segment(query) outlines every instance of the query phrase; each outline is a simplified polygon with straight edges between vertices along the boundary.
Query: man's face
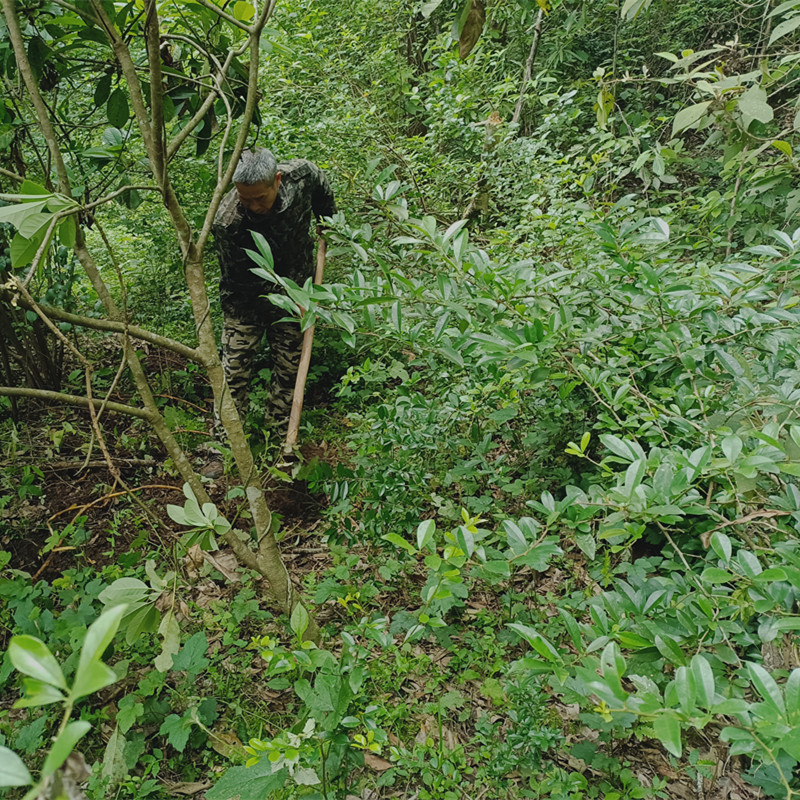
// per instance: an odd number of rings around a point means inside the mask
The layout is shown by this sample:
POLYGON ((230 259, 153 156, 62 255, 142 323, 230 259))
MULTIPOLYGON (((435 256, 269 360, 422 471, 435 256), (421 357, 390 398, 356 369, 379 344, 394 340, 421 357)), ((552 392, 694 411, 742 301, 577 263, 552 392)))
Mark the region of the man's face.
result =
POLYGON ((265 182, 251 184, 235 183, 240 203, 251 213, 259 215, 267 215, 271 210, 277 197, 281 181, 281 173, 277 173, 275 180, 271 185, 265 182))

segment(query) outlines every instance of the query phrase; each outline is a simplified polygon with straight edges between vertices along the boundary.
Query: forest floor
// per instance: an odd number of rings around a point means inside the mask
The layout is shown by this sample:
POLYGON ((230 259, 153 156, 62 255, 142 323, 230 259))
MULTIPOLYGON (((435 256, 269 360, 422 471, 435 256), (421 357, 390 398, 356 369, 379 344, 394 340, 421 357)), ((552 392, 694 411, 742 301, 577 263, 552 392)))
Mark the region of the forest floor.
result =
MULTIPOLYGON (((88 457, 84 431, 91 429, 88 415, 79 410, 54 411, 28 403, 17 426, 28 438, 15 444, 14 466, 37 465, 41 495, 21 498, 0 512, 0 547, 11 553, 10 567, 51 583, 71 570, 131 563, 144 551, 176 552, 180 537, 166 511, 167 503, 183 503, 181 480, 169 468, 157 442, 150 440, 142 447, 142 433, 135 422, 121 420, 106 444, 124 486, 114 477, 96 444, 88 457), (131 512, 134 493, 146 507, 149 523, 131 512), (52 431, 74 431, 54 438, 52 431)), ((389 732, 389 743, 410 748, 424 742, 449 752, 468 745, 474 739, 476 719, 485 715, 502 731, 513 724, 481 679, 463 680, 458 668, 450 668, 453 652, 430 641, 415 644, 412 655, 431 670, 408 670, 394 694, 376 698, 387 706, 406 707, 411 718, 396 729, 416 732, 413 741, 389 732), (460 697, 468 713, 443 721, 429 710, 442 694, 460 697)), ((561 746, 547 754, 547 759, 563 769, 600 780, 614 758, 645 787, 659 777, 667 782, 660 796, 688 800, 753 800, 764 795, 742 780, 740 759, 725 760, 725 746, 700 734, 696 743, 704 762, 712 766, 713 776, 694 782, 661 747, 649 742, 623 742, 604 754, 611 762, 584 760, 571 752, 570 746, 595 740, 597 734, 580 723, 578 705, 568 706, 553 697, 547 698, 548 720, 558 720, 563 725, 561 746)), ((316 585, 335 567, 330 548, 323 542, 325 496, 311 494, 303 481, 280 479, 267 472, 265 486, 269 507, 281 517, 281 550, 290 572, 299 584, 316 585)), ((180 558, 179 568, 189 588, 180 601, 181 617, 233 602, 241 580, 232 551, 224 550, 204 554, 197 545, 180 558)), ((514 576, 514 593, 531 598, 546 615, 557 616, 556 603, 567 570, 588 592, 600 590, 589 576, 582 555, 574 552, 543 574, 524 569, 514 576)), ((294 703, 292 689, 272 690, 262 680, 266 667, 256 663, 248 669, 248 690, 254 703, 268 705, 272 716, 291 718, 294 703)), ((381 586, 381 552, 368 544, 349 544, 351 583, 381 586)), ((376 599, 379 609, 389 618, 396 609, 412 608, 426 577, 422 564, 401 589, 394 587, 376 599)), ((184 782, 178 770, 164 770, 160 778, 169 795, 202 797, 211 782, 184 782)), ((317 459, 333 465, 349 459, 346 449, 324 442, 300 447, 299 463, 317 459)), ((499 593, 488 590, 472 593, 463 614, 467 618, 498 612, 499 593)), ((208 492, 223 514, 236 515, 236 504, 228 497, 227 477, 206 481, 208 492)), ((341 605, 330 599, 315 609, 319 624, 341 625, 346 617, 341 605)), ((364 772, 377 777, 392 765, 386 759, 367 753, 364 772)), ((363 800, 417 796, 397 794, 397 785, 391 789, 364 788, 363 800)), ((491 800, 491 787, 472 785, 463 797, 491 800)), ((242 743, 233 731, 224 731, 219 737, 241 752, 242 743)), ((208 638, 211 653, 220 648, 222 635, 211 633, 208 638)), ((126 681, 133 687, 143 676, 133 673, 126 681)), ((230 756, 224 745, 216 751, 230 756)))

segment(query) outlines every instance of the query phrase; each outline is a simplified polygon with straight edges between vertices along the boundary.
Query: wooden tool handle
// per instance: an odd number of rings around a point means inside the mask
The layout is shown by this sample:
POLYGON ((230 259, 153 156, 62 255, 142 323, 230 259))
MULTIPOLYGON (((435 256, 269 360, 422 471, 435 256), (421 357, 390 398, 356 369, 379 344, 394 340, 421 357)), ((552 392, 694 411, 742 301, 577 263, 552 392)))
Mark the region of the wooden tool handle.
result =
MULTIPOLYGON (((305 386, 308 374, 313 343, 314 325, 305 330, 302 346, 287 434, 284 446, 284 455, 290 455, 297 440, 301 415, 303 404, 305 386)), ((326 251, 326 242, 323 236, 320 236, 318 242, 314 283, 319 286, 323 280, 326 251)))

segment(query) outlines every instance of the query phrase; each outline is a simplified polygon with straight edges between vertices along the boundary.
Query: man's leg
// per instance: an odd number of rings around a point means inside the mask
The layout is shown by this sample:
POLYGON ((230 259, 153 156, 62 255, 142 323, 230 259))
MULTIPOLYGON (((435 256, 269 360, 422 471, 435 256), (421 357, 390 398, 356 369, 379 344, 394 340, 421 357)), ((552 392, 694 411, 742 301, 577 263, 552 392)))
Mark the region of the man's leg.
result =
POLYGON ((277 421, 288 420, 291 409, 295 384, 299 365, 303 336, 297 323, 282 322, 271 325, 267 332, 273 366, 272 378, 270 386, 270 405, 268 414, 277 421))
POLYGON ((221 344, 221 359, 228 386, 240 414, 243 419, 247 411, 250 385, 255 357, 257 353, 258 346, 264 331, 264 326, 247 324, 236 316, 225 313, 224 317, 221 344))

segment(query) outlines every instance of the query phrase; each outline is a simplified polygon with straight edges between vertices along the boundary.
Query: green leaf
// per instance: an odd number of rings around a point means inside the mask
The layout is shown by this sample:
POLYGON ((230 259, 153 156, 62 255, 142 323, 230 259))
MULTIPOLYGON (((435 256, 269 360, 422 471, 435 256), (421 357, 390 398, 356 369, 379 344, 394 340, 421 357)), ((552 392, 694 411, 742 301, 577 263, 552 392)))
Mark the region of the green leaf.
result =
POLYGON ((97 82, 93 98, 95 106, 99 109, 105 104, 110 94, 111 82, 111 73, 106 73, 97 82))
POLYGON ((25 786, 33 783, 31 775, 20 757, 7 747, 0 746, 0 787, 16 787, 25 786))
POLYGON ((555 555, 559 555, 564 552, 556 543, 556 537, 548 537, 529 549, 529 551, 519 557, 514 557, 514 563, 519 565, 528 566, 539 572, 543 572, 547 570, 551 558, 555 555))
POLYGON ((701 706, 706 709, 710 709, 713 706, 715 697, 715 679, 710 665, 703 655, 697 654, 691 659, 690 666, 693 677, 698 700, 701 706))
POLYGON ((686 664, 686 656, 676 642, 669 638, 663 638, 660 636, 656 636, 655 641, 655 645, 661 655, 666 659, 668 663, 675 665, 682 665, 686 664))
POLYGON ((754 85, 738 98, 738 107, 741 114, 743 127, 747 129, 754 120, 765 124, 773 120, 774 116, 774 112, 768 101, 767 91, 760 86, 754 85))
MULTIPOLYGON (((79 687, 83 687, 82 672, 86 670, 93 664, 98 663, 106 649, 113 639, 119 627, 122 618, 127 610, 127 606, 123 604, 104 610, 98 619, 89 627, 84 640, 76 673, 76 678, 72 689, 73 695, 79 687)), ((97 670, 94 677, 98 678, 102 671, 97 670)), ((81 691, 77 696, 82 696, 90 692, 81 691)), ((99 686, 89 691, 95 691, 103 686, 99 686)))
POLYGON ((234 767, 226 771, 224 775, 212 789, 206 792, 206 800, 230 800, 237 797, 241 800, 263 800, 284 787, 288 776, 288 771, 285 766, 273 773, 273 764, 265 757, 251 767, 234 767))
POLYGON ((519 527, 512 520, 505 520, 503 523, 507 538, 507 542, 511 550, 515 556, 523 554, 527 549, 527 542, 524 534, 519 527))
POLYGON ((208 667, 210 663, 208 659, 204 657, 208 647, 208 642, 204 633, 200 630, 188 639, 181 650, 172 659, 172 669, 179 671, 185 671, 191 674, 197 675, 208 667))
POLYGON ((417 546, 418 550, 422 550, 427 546, 432 543, 436 527, 434 519, 429 519, 419 523, 417 530, 417 546))
POLYGON ((32 202, 22 202, 0 208, 0 222, 5 223, 9 223, 19 229, 29 217, 38 217, 45 208, 51 195, 48 193, 48 198, 40 201, 32 202))
POLYGON ((790 674, 787 680, 784 688, 786 708, 790 721, 797 722, 800 717, 800 668, 795 668, 790 674))
POLYGON ((732 546, 730 538, 725 534, 718 531, 711 535, 710 545, 718 557, 727 563, 730 562, 732 554, 732 546))
POLYGON ((182 716, 171 714, 164 720, 159 731, 159 735, 167 735, 169 744, 179 752, 183 752, 190 736, 192 727, 194 723, 190 713, 187 713, 182 716))
MULTIPOLYGON (((458 40, 468 17, 472 4, 472 0, 465 0, 458 15, 455 19, 451 31, 451 38, 454 40, 458 40)), ((435 232, 435 221, 434 219, 433 228, 435 232)), ((432 235, 430 230, 427 231, 432 235)))
POLYGON ((77 743, 92 727, 89 722, 82 720, 69 722, 53 744, 45 760, 42 770, 42 778, 51 776, 63 764, 74 749, 77 743))
POLYGON ((777 747, 787 753, 796 761, 800 761, 800 727, 796 727, 791 730, 777 742, 777 747))
POLYGON ((600 436, 601 443, 616 455, 627 461, 632 461, 638 457, 639 453, 625 441, 617 437, 610 434, 604 434, 600 436))
POLYGON ((590 533, 583 534, 576 532, 573 534, 575 542, 581 551, 591 560, 595 559, 597 547, 597 543, 594 536, 590 533))
POLYGON ((128 773, 128 769, 125 761, 124 750, 127 743, 126 739, 118 727, 115 727, 106 747, 103 759, 103 764, 101 774, 103 778, 109 780, 112 785, 116 785, 122 782, 126 777, 128 773))
POLYGON ((704 117, 712 101, 705 101, 693 105, 683 109, 676 115, 673 121, 672 135, 673 137, 684 130, 695 124, 704 117))
POLYGON ((769 46, 779 39, 791 33, 800 26, 800 13, 782 22, 775 26, 770 37, 769 46))
POLYGON ((552 644, 534 629, 529 626, 519 623, 508 623, 507 626, 516 632, 538 653, 549 662, 559 663, 563 661, 561 656, 552 644))
POLYGON ((482 564, 481 567, 487 578, 492 579, 496 582, 498 578, 504 580, 508 580, 510 577, 510 567, 508 561, 492 560, 482 564))
POLYGON ((722 449, 729 463, 733 464, 738 458, 742 451, 743 444, 741 438, 738 436, 727 436, 722 442, 722 449))
POLYGON ((675 691, 678 696, 678 702, 680 703, 681 709, 685 714, 691 714, 694 710, 696 706, 697 692, 694 681, 694 676, 691 672, 688 667, 679 667, 675 671, 675 691))
POLYGON ((104 605, 109 607, 124 604, 137 604, 149 598, 151 591, 147 584, 140 580, 135 578, 126 577, 117 579, 99 594, 98 598, 104 605))
POLYGON ((58 663, 45 644, 35 637, 27 635, 12 636, 8 649, 8 655, 13 667, 23 674, 53 686, 66 690, 67 685, 60 667, 58 663))
POLYGON ((88 662, 77 670, 74 683, 70 691, 70 697, 74 700, 93 693, 117 681, 118 677, 112 668, 106 665, 101 661, 97 660, 88 662))
POLYGON ((443 0, 429 0, 423 4, 420 10, 421 15, 426 19, 440 6, 443 0))
POLYGON ((58 234, 61 244, 70 249, 74 246, 76 240, 77 232, 75 217, 71 214, 61 222, 58 227, 58 234))
POLYGON ((247 23, 251 21, 254 15, 255 10, 252 4, 244 1, 245 0, 237 0, 233 6, 233 15, 235 19, 247 23))
POLYGON ((676 757, 680 757, 682 753, 681 733, 681 729, 679 721, 672 713, 667 712, 657 715, 653 723, 653 729, 658 739, 670 753, 676 757))
POLYGON ((417 551, 413 544, 409 542, 402 537, 396 534, 391 533, 383 536, 381 538, 407 551, 412 554, 416 554, 417 551))
POLYGON ((26 239, 25 237, 18 233, 13 237, 9 250, 9 254, 12 264, 16 268, 21 268, 30 264, 34 259, 39 248, 43 242, 46 230, 40 230, 39 234, 30 239, 26 239))
POLYGON ((758 693, 764 701, 778 711, 781 716, 786 716, 786 708, 782 691, 776 682, 763 666, 749 661, 746 666, 751 682, 758 693))
POLYGON ((23 708, 36 707, 62 701, 65 699, 65 695, 59 689, 52 685, 41 681, 35 678, 25 678, 23 682, 24 692, 24 696, 14 704, 14 708, 23 708))
POLYGON ((110 124, 117 128, 122 128, 127 124, 129 117, 129 110, 127 97, 123 89, 118 86, 110 95, 107 102, 107 117, 110 124))
POLYGON ((725 583, 734 581, 736 577, 734 574, 722 569, 714 567, 708 567, 703 572, 700 577, 703 582, 711 585, 725 583))
POLYGON ((459 548, 469 557, 471 557, 474 551, 475 545, 475 538, 473 533, 464 525, 458 527, 455 538, 459 548))
POLYGON ((636 17, 641 11, 649 6, 652 0, 626 0, 620 11, 620 14, 623 19, 630 21, 636 18, 636 17))
POLYGON ((153 661, 155 668, 160 672, 167 672, 172 666, 174 655, 180 650, 180 629, 174 614, 170 610, 162 619, 158 629, 158 633, 163 639, 160 653, 153 661))
POLYGON ((20 196, 28 198, 38 196, 45 195, 52 198, 52 192, 43 185, 26 179, 20 187, 20 196))
POLYGON ((292 611, 290 622, 290 627, 301 641, 304 634, 308 628, 310 620, 308 612, 302 602, 298 602, 292 611))

